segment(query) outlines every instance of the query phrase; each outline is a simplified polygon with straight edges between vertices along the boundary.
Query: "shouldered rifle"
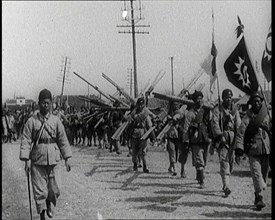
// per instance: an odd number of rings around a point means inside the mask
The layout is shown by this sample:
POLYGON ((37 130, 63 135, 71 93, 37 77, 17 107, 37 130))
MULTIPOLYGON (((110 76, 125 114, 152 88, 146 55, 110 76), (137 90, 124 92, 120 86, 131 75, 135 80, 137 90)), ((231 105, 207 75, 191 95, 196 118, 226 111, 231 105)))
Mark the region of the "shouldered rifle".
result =
POLYGON ((129 115, 125 117, 127 117, 125 123, 124 121, 121 125, 115 132, 112 136, 111 139, 115 140, 119 140, 119 139, 123 132, 126 128, 132 119, 132 118, 136 113, 136 108, 135 108, 129 113, 129 115))
POLYGON ((102 76, 109 82, 114 86, 115 86, 120 93, 132 103, 136 103, 135 102, 134 98, 133 98, 121 87, 112 80, 106 75, 103 73, 102 72, 102 76))
POLYGON ((173 124, 175 120, 177 120, 179 117, 180 116, 179 113, 176 113, 171 119, 171 116, 169 121, 168 121, 166 125, 158 135, 156 138, 158 141, 162 139, 167 132, 169 131, 173 124))
POLYGON ((149 136, 154 130, 156 126, 152 126, 151 128, 147 130, 145 134, 141 137, 141 140, 146 140, 149 136))

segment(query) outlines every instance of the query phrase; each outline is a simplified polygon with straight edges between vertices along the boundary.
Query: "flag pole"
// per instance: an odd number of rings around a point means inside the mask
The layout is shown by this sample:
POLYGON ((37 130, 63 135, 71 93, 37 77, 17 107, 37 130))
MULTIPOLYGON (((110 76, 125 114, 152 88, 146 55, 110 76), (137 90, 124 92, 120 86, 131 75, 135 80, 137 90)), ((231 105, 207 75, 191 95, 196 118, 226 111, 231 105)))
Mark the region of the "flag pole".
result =
MULTIPOLYGON (((256 75, 256 78, 258 82, 261 92, 263 96, 264 102, 266 106, 268 115, 270 120, 271 120, 271 117, 270 112, 268 106, 266 97, 261 85, 259 82, 257 75, 258 74, 254 74, 256 75)), ((259 72, 257 64, 257 60, 255 66, 256 64, 256 73, 260 73, 259 72)))
MULTIPOLYGON (((254 64, 252 63, 254 62, 251 62, 252 68, 255 70, 256 69, 255 74, 256 79, 260 88, 262 95, 263 95, 264 103, 267 109, 267 113, 269 117, 269 118, 271 121, 271 117, 270 112, 268 107, 266 98, 261 85, 259 82, 259 80, 257 74, 258 72, 259 74, 258 69, 259 68, 255 68, 254 64)), ((247 46, 247 51, 249 58, 251 58, 249 49, 248 48, 247 46)), ((244 32, 242 29, 242 33, 244 37, 244 32)), ((245 36, 244 39, 245 44, 246 44, 245 40, 245 36)))
MULTIPOLYGON (((217 69, 215 73, 216 74, 217 80, 217 86, 218 98, 219 110, 221 110, 221 106, 220 91, 219 82, 218 78, 219 78, 217 73, 217 69)), ((214 46, 214 18, 213 7, 212 9, 212 26, 213 24, 212 29, 212 47, 214 46)), ((220 122, 221 130, 223 133, 223 124, 222 120, 221 111, 218 112, 220 112, 219 116, 220 114, 220 122)), ((211 53, 212 51, 213 47, 211 50, 211 53)), ((213 64, 212 67, 213 69, 213 64)), ((217 55, 217 52, 216 53, 217 55)))

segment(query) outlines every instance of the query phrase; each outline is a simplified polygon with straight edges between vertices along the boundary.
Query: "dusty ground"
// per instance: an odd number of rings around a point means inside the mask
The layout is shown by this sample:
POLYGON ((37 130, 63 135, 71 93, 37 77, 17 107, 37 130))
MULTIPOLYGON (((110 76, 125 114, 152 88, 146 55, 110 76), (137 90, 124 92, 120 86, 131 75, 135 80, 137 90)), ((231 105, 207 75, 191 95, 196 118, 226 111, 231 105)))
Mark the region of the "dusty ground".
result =
MULTIPOLYGON (((271 219, 271 179, 268 179, 267 188, 264 192, 264 200, 267 206, 261 211, 256 211, 253 205, 254 199, 253 185, 247 161, 243 159, 241 166, 236 166, 231 179, 232 194, 226 198, 221 190, 222 186, 219 174, 219 166, 216 153, 210 157, 206 169, 206 189, 200 189, 195 179, 195 169, 191 165, 191 155, 189 155, 187 166, 187 178, 183 179, 178 176, 171 176, 167 171, 168 165, 168 153, 161 147, 149 147, 148 160, 149 174, 143 173, 141 168, 137 174, 132 171, 131 158, 127 157, 127 147, 122 147, 123 154, 118 155, 107 150, 100 150, 95 147, 80 146, 73 146, 72 172, 65 172, 64 160, 61 167, 62 173, 62 182, 61 195, 55 208, 53 220, 78 220, 97 219, 102 216, 102 219, 242 219, 271 219)), ((19 160, 19 142, 15 143, 2 145, 2 219, 21 220, 30 219, 26 176, 23 169, 24 163, 19 160)), ((39 219, 32 198, 33 220, 39 219)), ((181 167, 177 164, 178 172, 181 167)))

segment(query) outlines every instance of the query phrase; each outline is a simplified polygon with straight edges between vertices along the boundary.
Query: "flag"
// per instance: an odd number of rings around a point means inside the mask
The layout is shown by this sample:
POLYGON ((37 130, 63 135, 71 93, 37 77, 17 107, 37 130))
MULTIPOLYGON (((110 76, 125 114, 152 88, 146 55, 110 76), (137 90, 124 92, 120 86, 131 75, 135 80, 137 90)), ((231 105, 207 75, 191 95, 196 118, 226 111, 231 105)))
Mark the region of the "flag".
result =
POLYGON ((244 92, 250 95, 254 92, 258 91, 259 84, 258 83, 255 72, 248 54, 247 48, 245 42, 244 36, 242 35, 236 47, 226 60, 224 64, 224 69, 228 79, 232 84, 244 92))
POLYGON ((209 54, 200 65, 201 67, 205 72, 206 73, 211 76, 212 75, 211 70, 211 55, 209 54))
POLYGON ((271 44, 272 40, 272 35, 271 26, 270 26, 265 45, 265 49, 263 53, 262 60, 261 64, 263 73, 265 76, 267 81, 270 82, 272 79, 272 65, 271 67, 272 61, 272 48, 271 44))
POLYGON ((212 69, 211 58, 212 60, 211 54, 209 54, 200 65, 201 67, 204 71, 204 72, 210 76, 210 89, 211 93, 213 89, 214 89, 213 84, 216 78, 216 73, 214 77, 212 73, 212 69))

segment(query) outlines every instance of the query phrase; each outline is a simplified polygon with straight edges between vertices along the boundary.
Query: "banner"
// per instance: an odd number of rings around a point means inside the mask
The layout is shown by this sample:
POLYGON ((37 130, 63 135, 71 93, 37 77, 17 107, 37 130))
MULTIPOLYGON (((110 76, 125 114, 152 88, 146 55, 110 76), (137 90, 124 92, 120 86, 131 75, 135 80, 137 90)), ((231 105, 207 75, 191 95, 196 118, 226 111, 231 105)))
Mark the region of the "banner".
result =
POLYGON ((271 46, 272 39, 272 35, 271 26, 270 26, 265 45, 265 49, 263 53, 262 60, 261 64, 263 73, 265 75, 266 79, 268 82, 272 81, 272 44, 271 46))
POLYGON ((228 79, 232 84, 247 94, 251 95, 253 93, 258 91, 258 89, 259 85, 250 59, 248 53, 244 37, 243 34, 240 38, 239 42, 236 47, 226 60, 224 64, 224 69, 228 79))

